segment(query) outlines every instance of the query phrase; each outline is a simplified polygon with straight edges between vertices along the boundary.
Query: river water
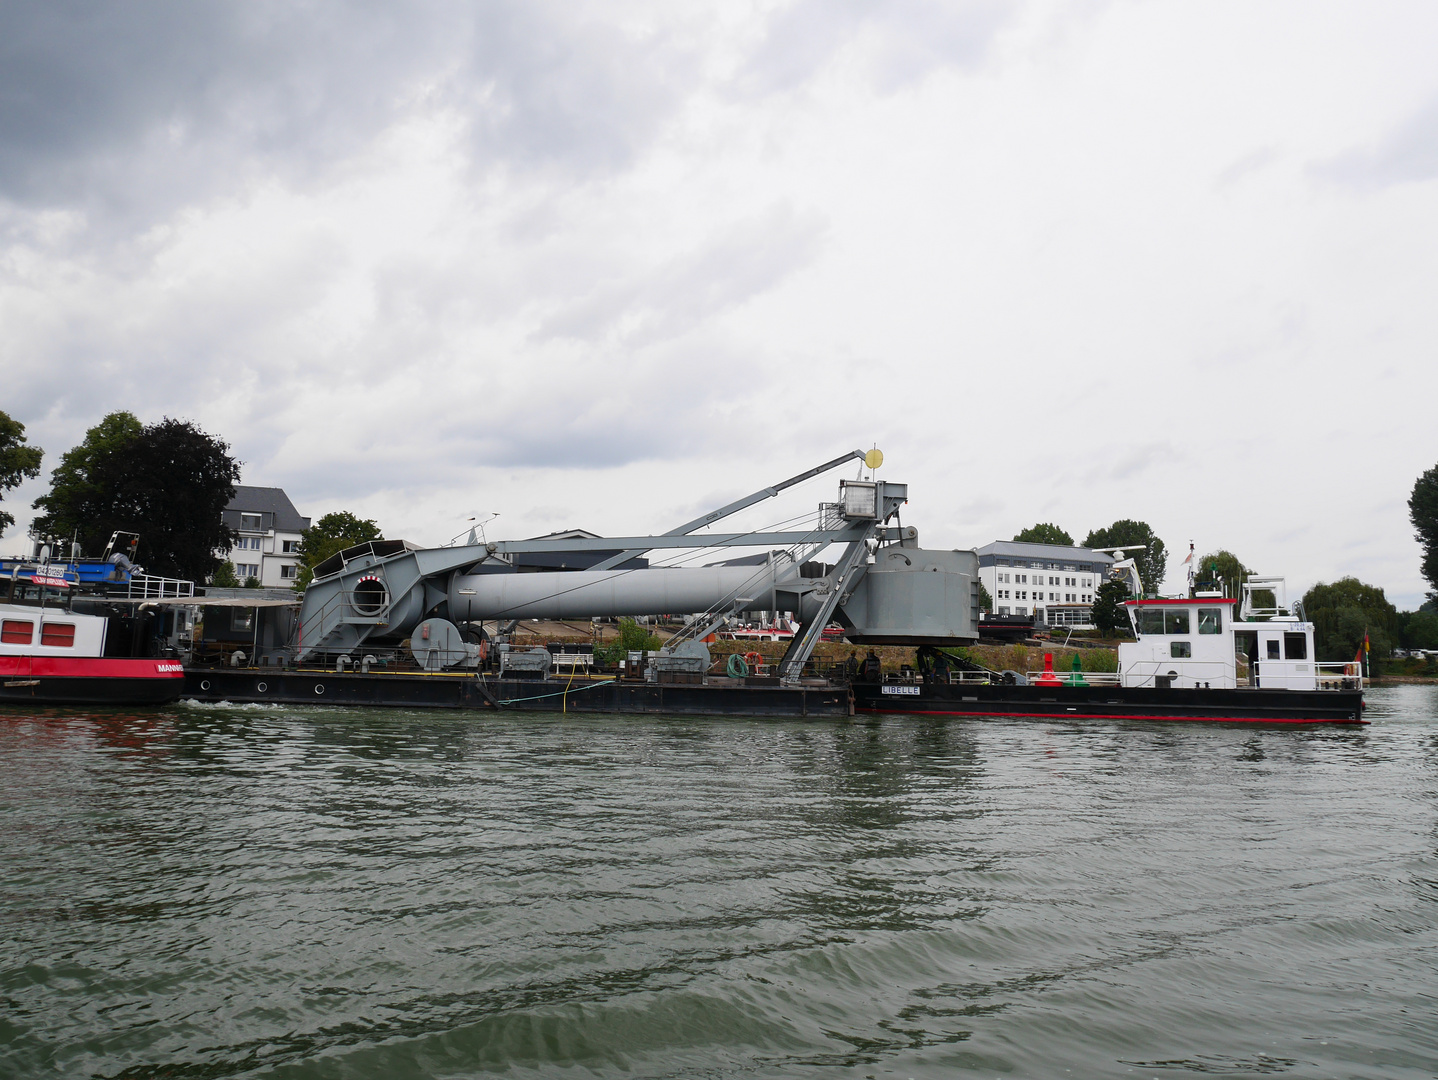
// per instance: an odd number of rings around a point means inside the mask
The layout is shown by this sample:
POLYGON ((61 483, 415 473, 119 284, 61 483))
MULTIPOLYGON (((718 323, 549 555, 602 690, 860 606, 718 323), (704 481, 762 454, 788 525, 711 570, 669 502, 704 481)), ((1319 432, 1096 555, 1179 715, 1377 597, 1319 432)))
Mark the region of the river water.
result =
POLYGON ((183 706, 149 715, 0 711, 0 1076, 153 1078, 640 1077, 1432 1077, 1438 1073, 1438 688, 1397 686, 1371 693, 1368 729, 881 718, 812 722, 183 706))

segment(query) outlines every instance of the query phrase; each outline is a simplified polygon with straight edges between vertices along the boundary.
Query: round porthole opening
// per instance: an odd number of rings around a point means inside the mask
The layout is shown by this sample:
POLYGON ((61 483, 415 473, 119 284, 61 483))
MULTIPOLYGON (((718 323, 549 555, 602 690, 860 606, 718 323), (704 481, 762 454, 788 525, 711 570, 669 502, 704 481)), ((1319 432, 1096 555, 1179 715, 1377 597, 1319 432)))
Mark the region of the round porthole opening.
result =
POLYGON ((211 684, 209 680, 202 680, 200 685, 201 691, 207 691, 211 688, 211 684))
POLYGON ((316 684, 314 688, 314 693, 317 695, 322 695, 324 692, 324 688, 322 684, 316 684))
POLYGON ((267 690, 267 684, 263 682, 257 683, 257 690, 262 693, 267 690))
POLYGON ((382 612, 387 603, 388 597, 384 584, 378 577, 366 576, 357 581, 352 593, 352 606, 357 613, 363 616, 375 616, 382 612))

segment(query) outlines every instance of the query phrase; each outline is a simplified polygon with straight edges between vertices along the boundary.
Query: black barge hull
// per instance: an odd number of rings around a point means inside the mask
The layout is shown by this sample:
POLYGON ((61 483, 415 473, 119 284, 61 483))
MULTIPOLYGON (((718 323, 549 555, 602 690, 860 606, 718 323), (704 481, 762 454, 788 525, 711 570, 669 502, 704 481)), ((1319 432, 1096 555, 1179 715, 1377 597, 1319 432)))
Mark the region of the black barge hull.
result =
POLYGON ((789 717, 846 717, 854 714, 850 690, 844 685, 782 687, 775 685, 747 685, 737 680, 711 685, 613 680, 606 681, 501 679, 458 674, 384 673, 191 668, 186 670, 184 697, 204 702, 259 703, 457 709, 498 709, 514 711, 789 717))
POLYGON ((1205 689, 1201 688, 1097 687, 854 683, 855 712, 981 717, 1000 716, 1074 720, 1081 719, 1162 721, 1208 721, 1256 724, 1365 724, 1362 690, 1205 689))

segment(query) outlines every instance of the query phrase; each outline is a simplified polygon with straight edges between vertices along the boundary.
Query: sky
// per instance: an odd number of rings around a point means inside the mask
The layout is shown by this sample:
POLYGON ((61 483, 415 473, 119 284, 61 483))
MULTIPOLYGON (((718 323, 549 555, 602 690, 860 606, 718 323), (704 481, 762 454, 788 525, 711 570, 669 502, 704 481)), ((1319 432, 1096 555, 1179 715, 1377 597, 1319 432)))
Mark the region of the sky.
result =
MULTIPOLYGON (((43 475, 4 496, 17 521, 0 545, 17 550, 51 467, 108 411, 183 418, 230 442, 248 484, 284 487, 304 515, 348 509, 415 543, 442 544, 482 517, 490 540, 582 527, 608 536, 658 531, 851 449, 882 448, 881 478, 910 484, 904 516, 925 546, 967 549, 1051 520, 1079 539, 1121 517, 1147 521, 1175 554, 1224 548, 1296 589, 1349 574, 1383 587, 1400 609, 1417 607, 1425 590, 1405 502, 1416 478, 1438 460, 1438 64, 1438 6, 1428 3, 818 0, 706 4, 447 0, 96 4, 0 4, 0 404, 46 452, 43 475)), ((752 511, 740 524, 767 524, 834 498, 835 474, 752 511)), ((1165 588, 1183 584, 1175 558, 1165 588)))

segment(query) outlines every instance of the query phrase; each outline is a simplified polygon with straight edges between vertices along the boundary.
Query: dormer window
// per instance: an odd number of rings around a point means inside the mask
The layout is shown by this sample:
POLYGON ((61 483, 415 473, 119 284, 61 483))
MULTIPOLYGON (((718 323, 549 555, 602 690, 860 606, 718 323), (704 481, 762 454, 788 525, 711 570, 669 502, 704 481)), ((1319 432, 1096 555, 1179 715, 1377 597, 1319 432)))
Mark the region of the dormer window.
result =
POLYGON ((240 515, 241 527, 242 530, 258 531, 262 530, 262 514, 249 514, 243 513, 240 515))

